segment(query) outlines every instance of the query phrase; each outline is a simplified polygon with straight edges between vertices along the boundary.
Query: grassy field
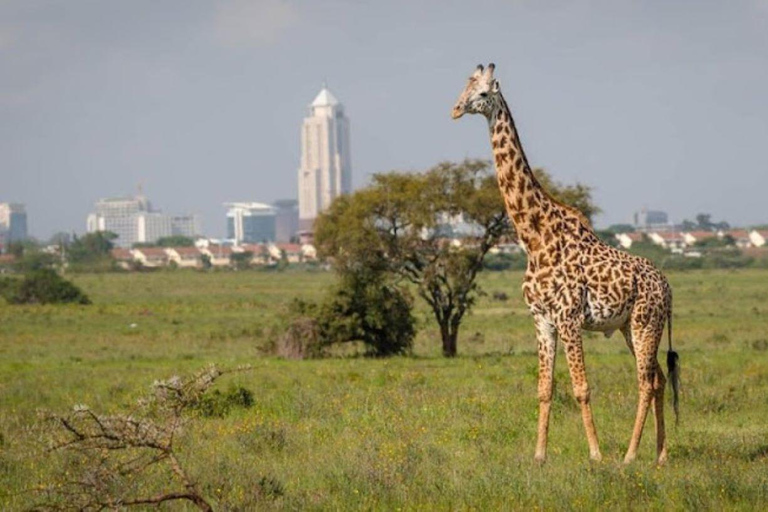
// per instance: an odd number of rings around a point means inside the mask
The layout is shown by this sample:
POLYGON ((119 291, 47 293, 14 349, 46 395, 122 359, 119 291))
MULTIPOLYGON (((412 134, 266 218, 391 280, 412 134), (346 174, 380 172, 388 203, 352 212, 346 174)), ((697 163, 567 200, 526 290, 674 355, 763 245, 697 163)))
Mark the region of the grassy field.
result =
POLYGON ((227 368, 249 363, 255 370, 223 378, 216 388, 244 387, 254 392, 255 404, 219 418, 200 418, 191 423, 181 439, 181 457, 218 510, 276 509, 646 509, 751 510, 768 508, 768 270, 678 272, 669 276, 675 289, 674 342, 683 362, 681 424, 669 428, 670 461, 664 468, 655 468, 652 419, 647 424, 638 462, 622 466, 636 405, 634 362, 619 334, 610 339, 589 334, 585 342, 594 413, 605 461, 591 464, 578 409, 572 397, 564 357, 558 360, 556 397, 551 424, 549 461, 541 468, 533 463, 537 409, 535 344, 532 323, 520 298, 520 273, 487 273, 480 278, 486 292, 464 324, 459 343, 460 357, 449 361, 440 357, 439 336, 426 310, 419 305, 420 332, 413 357, 384 360, 345 358, 311 361, 287 361, 265 356, 260 349, 279 328, 285 304, 295 297, 316 298, 334 281, 328 273, 186 273, 81 275, 73 278, 93 299, 93 306, 0 306, 0 510, 21 510, 34 505, 36 496, 27 490, 51 484, 61 461, 46 452, 35 427, 38 410, 64 412, 81 403, 103 412, 127 411, 155 379, 190 373, 212 362, 227 368), (505 291, 511 299, 502 303, 491 298, 494 291, 505 291), (273 492, 263 492, 267 481, 273 492))

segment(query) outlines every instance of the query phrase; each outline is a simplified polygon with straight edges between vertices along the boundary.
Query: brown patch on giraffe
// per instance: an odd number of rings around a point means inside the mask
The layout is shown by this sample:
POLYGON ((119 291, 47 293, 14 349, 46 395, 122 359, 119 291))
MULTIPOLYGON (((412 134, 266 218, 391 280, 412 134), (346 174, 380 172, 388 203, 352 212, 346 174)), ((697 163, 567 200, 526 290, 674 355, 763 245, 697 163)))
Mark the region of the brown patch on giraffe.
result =
POLYGON ((541 218, 540 214, 537 213, 533 213, 530 217, 529 222, 532 230, 536 232, 540 232, 541 227, 540 222, 541 222, 541 218))

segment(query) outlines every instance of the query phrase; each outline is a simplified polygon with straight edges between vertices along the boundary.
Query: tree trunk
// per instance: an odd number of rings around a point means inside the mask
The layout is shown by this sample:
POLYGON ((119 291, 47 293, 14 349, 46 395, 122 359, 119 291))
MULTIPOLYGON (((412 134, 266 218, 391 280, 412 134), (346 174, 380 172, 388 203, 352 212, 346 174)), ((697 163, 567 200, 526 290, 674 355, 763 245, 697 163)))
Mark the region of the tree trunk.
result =
POLYGON ((450 322, 446 320, 444 323, 441 323, 440 327, 442 342, 442 349, 444 357, 455 357, 457 354, 457 339, 458 329, 451 329, 450 322))

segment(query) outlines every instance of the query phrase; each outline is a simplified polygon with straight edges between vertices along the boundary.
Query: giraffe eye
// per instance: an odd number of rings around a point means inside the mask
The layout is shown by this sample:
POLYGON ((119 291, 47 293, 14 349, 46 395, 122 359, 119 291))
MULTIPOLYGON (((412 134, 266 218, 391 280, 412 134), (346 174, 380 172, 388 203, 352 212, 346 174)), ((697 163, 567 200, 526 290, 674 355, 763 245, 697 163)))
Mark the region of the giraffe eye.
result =
POLYGON ((486 92, 482 92, 478 95, 482 98, 486 98, 488 95, 488 93, 486 92))

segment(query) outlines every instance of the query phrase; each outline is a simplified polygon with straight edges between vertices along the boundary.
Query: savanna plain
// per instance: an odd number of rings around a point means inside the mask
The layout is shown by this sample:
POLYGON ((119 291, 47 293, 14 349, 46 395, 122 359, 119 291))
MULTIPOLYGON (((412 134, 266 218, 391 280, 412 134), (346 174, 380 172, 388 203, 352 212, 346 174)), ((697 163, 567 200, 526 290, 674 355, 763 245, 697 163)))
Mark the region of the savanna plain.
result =
MULTIPOLYGON (((370 360, 349 353, 323 360, 282 360, 265 350, 284 325, 286 305, 295 298, 318 299, 334 281, 332 273, 289 270, 285 272, 194 272, 178 271, 70 276, 94 301, 91 306, 0 306, 0 510, 21 510, 35 507, 39 489, 54 485, 67 470, 57 453, 49 451, 38 424, 41 410, 64 414, 78 403, 109 415, 129 411, 155 380, 192 373, 212 363, 224 369, 250 364, 251 370, 221 377, 215 389, 245 388, 254 394, 250 407, 233 407, 224 414, 191 418, 176 445, 180 459, 215 509, 528 510, 764 510, 768 508, 768 270, 676 272, 668 274, 674 288, 674 344, 682 363, 681 418, 676 427, 667 392, 669 462, 656 468, 652 416, 648 419, 637 462, 622 465, 636 409, 637 391, 634 361, 621 336, 585 335, 586 363, 604 461, 590 462, 579 411, 573 398, 564 357, 559 357, 547 463, 539 467, 533 460, 538 403, 536 393, 537 359, 533 325, 520 296, 521 272, 484 272, 479 279, 484 292, 462 326, 458 358, 443 359, 436 327, 427 309, 416 299, 419 331, 412 356, 370 360), (505 292, 510 299, 498 301, 493 292, 505 292)), ((188 502, 167 502, 164 509, 192 509, 188 502)), ((666 351, 666 334, 659 359, 666 351)))

